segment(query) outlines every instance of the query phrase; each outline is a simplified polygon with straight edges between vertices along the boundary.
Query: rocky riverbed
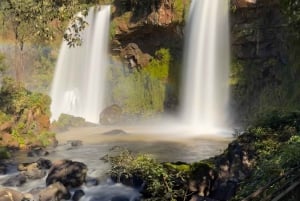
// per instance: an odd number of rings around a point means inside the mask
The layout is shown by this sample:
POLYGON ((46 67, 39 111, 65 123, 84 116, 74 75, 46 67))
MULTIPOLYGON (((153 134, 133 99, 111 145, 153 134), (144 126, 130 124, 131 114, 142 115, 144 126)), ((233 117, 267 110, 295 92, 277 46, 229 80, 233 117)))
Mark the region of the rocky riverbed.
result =
POLYGON ((43 149, 39 148, 29 151, 19 152, 13 153, 13 159, 2 162, 2 166, 5 167, 6 173, 0 176, 0 201, 20 201, 24 198, 31 200, 47 201, 54 200, 63 200, 104 201, 138 200, 140 196, 139 189, 136 189, 112 182, 108 174, 109 164, 104 160, 108 153, 117 154, 120 148, 125 148, 137 153, 149 153, 160 162, 174 162, 178 161, 191 162, 195 162, 221 153, 227 146, 231 138, 210 137, 206 136, 195 138, 175 138, 170 136, 158 135, 141 135, 131 129, 123 130, 114 128, 100 129, 96 127, 90 127, 88 128, 82 128, 72 129, 57 135, 59 143, 58 147, 43 149))

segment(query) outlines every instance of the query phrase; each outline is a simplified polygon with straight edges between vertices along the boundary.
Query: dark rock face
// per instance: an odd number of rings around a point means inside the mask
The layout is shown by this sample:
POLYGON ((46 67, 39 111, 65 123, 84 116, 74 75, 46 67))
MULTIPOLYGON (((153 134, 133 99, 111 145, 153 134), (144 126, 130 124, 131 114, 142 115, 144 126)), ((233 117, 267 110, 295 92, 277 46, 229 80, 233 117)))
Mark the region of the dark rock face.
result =
POLYGON ((64 186, 69 187, 78 187, 82 185, 85 182, 86 178, 87 170, 87 166, 84 164, 80 162, 74 162, 70 160, 61 160, 54 162, 54 163, 49 171, 49 173, 46 179, 46 184, 47 186, 56 182, 61 182, 64 186))
POLYGON ((189 190, 192 192, 197 192, 198 195, 203 196, 209 196, 211 193, 213 189, 215 180, 216 180, 217 176, 215 171, 210 167, 206 164, 202 163, 198 164, 196 164, 192 169, 189 182, 189 190))
POLYGON ((13 176, 11 177, 2 184, 3 186, 16 187, 22 186, 27 180, 26 176, 25 175, 21 173, 22 174, 19 174, 15 176, 13 176))
POLYGON ((57 182, 50 185, 45 189, 44 189, 39 193, 38 198, 39 196, 39 201, 47 201, 58 200, 65 199, 67 200, 71 198, 71 194, 70 193, 65 186, 60 183, 61 182, 57 182))
POLYGON ((106 108, 101 112, 100 117, 100 123, 104 125, 109 125, 114 124, 120 121, 121 115, 122 115, 122 111, 121 107, 115 104, 106 108))
POLYGON ((10 189, 9 189, 3 188, 5 189, 0 189, 0 201, 24 201, 22 200, 26 197, 23 194, 17 191, 10 189))

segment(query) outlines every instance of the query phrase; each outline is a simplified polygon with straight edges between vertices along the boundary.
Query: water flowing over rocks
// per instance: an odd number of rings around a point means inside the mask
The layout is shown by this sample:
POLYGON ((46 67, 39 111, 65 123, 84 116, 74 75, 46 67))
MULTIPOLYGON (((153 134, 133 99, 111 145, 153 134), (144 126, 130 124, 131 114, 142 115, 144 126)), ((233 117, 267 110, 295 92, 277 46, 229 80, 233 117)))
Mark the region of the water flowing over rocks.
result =
POLYGON ((21 173, 19 174, 18 174, 14 176, 13 176, 8 179, 2 184, 3 186, 14 187, 19 187, 23 185, 27 180, 26 176, 22 173, 21 173))
POLYGON ((59 161, 55 161, 52 166, 46 179, 46 184, 47 186, 56 182, 61 182, 64 186, 77 187, 81 186, 85 181, 86 179, 87 170, 87 166, 84 164, 80 162, 74 162, 70 160, 61 160, 59 161))

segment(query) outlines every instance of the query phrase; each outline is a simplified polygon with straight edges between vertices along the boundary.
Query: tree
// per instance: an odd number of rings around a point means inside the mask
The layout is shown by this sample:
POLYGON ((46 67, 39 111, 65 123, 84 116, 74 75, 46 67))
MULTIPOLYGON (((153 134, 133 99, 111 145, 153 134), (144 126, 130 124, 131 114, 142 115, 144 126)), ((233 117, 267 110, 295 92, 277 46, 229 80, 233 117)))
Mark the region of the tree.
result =
POLYGON ((15 70, 16 78, 18 82, 22 80, 21 76, 24 69, 23 60, 23 56, 24 44, 28 42, 35 43, 33 42, 46 43, 53 41, 57 35, 61 35, 68 26, 68 31, 64 35, 64 39, 68 42, 69 46, 75 46, 81 44, 80 32, 86 27, 87 23, 85 22, 83 17, 87 15, 89 6, 102 2, 95 0, 0 0, 0 19, 2 19, 2 25, 13 32, 16 44, 15 57, 16 57, 15 70), (75 14, 81 11, 81 15, 77 15, 75 14))

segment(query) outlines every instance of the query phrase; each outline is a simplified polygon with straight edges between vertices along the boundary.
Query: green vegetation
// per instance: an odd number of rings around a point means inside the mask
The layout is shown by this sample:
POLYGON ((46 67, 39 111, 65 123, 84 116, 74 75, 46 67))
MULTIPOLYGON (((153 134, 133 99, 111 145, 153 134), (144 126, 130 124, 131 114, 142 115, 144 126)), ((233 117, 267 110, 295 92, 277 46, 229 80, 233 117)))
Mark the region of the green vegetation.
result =
POLYGON ((128 72, 127 67, 121 68, 111 68, 110 74, 108 76, 110 80, 110 87, 112 94, 112 102, 120 106, 125 114, 131 114, 143 116, 147 117, 164 111, 164 103, 166 94, 166 88, 168 80, 169 65, 172 59, 170 54, 167 49, 159 49, 155 54, 155 58, 151 59, 153 60, 139 72, 138 71, 128 72))
MULTIPOLYGON (((256 123, 254 127, 249 128, 246 135, 242 135, 237 139, 247 139, 247 136, 253 140, 247 141, 247 146, 256 153, 256 162, 251 176, 247 179, 241 182, 239 190, 234 200, 241 200, 259 188, 278 178, 289 171, 293 168, 300 165, 299 157, 300 159, 300 112, 295 112, 289 113, 273 112, 262 117, 261 120, 256 123)), ((268 193, 272 193, 278 189, 279 185, 272 185, 270 189, 268 189, 268 193)))
POLYGON ((38 93, 34 93, 30 92, 24 88, 19 86, 13 79, 5 77, 2 82, 2 86, 0 90, 0 115, 2 128, 0 132, 1 140, 0 145, 5 146, 12 146, 18 148, 24 148, 32 146, 45 146, 50 144, 55 137, 53 133, 48 132, 50 124, 49 119, 50 112, 49 108, 50 104, 50 99, 48 96, 38 93), (8 133, 10 135, 4 135, 8 133))
POLYGON ((8 148, 2 147, 0 145, 0 160, 3 159, 9 159, 11 156, 7 149, 8 148))
POLYGON ((169 163, 165 164, 158 163, 151 155, 143 154, 135 155, 125 149, 119 155, 108 158, 112 166, 110 174, 118 181, 132 186, 139 185, 143 185, 144 182, 145 187, 142 192, 144 196, 145 200, 176 201, 178 197, 178 199, 183 197, 185 189, 183 188, 178 188, 178 185, 183 185, 185 181, 187 165, 178 165, 169 163))
POLYGON ((82 127, 88 125, 89 125, 85 120, 84 118, 79 117, 75 117, 71 115, 65 114, 61 114, 58 120, 53 122, 51 126, 53 130, 58 131, 64 131, 71 127, 82 127))

